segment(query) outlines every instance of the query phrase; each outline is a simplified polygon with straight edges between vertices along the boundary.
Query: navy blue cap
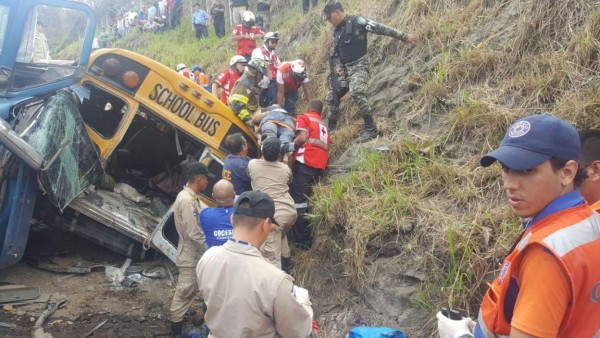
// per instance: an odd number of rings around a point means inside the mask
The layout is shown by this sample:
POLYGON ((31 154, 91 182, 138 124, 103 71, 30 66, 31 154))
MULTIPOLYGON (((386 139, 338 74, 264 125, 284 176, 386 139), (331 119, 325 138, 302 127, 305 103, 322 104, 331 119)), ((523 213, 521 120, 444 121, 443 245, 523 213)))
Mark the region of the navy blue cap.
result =
POLYGON ((272 223, 278 225, 274 218, 275 210, 274 202, 269 195, 260 191, 247 191, 240 194, 234 205, 234 214, 243 215, 258 218, 270 218, 272 223), (248 207, 239 206, 245 202, 248 203, 248 207))
POLYGON ((510 169, 521 171, 533 168, 552 158, 578 161, 580 154, 580 140, 575 127, 561 119, 550 115, 533 115, 522 119, 512 125, 506 133, 499 147, 481 158, 480 165, 484 167, 490 166, 497 160, 510 169))

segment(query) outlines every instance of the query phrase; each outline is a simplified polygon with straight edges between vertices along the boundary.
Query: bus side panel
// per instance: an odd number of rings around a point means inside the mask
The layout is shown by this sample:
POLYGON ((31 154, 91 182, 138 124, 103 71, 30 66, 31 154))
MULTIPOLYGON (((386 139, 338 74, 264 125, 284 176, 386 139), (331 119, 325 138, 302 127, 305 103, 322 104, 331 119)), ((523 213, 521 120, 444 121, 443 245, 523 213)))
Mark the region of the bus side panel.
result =
POLYGON ((31 169, 27 168, 25 164, 20 162, 17 177, 16 179, 7 178, 4 201, 1 207, 0 216, 0 237, 1 241, 0 260, 0 269, 6 267, 16 264, 22 258, 27 242, 33 212, 38 191, 36 175, 31 169))

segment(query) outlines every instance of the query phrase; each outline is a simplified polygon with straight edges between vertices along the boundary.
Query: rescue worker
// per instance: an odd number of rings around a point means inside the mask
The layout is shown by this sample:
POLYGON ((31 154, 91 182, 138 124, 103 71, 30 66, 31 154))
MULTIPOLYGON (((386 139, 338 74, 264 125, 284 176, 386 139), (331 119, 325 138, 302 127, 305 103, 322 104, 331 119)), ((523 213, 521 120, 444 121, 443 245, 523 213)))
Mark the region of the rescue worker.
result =
POLYGON ((179 63, 176 68, 177 72, 181 75, 195 82, 194 74, 188 70, 186 65, 182 63, 179 63))
MULTIPOLYGON (((334 27, 333 37, 334 43, 334 57, 339 58, 339 62, 335 67, 338 75, 346 77, 349 82, 350 95, 358 107, 360 115, 363 119, 364 123, 363 131, 357 139, 359 143, 369 141, 377 136, 377 128, 373 120, 372 113, 367 98, 367 94, 369 74, 369 65, 367 51, 367 33, 373 33, 393 37, 402 41, 411 46, 417 43, 419 39, 416 35, 399 31, 361 16, 347 15, 341 3, 336 0, 330 0, 323 9, 324 18, 334 27)), ((330 88, 327 98, 328 108, 328 124, 329 130, 334 130, 339 118, 339 102, 334 96, 334 89, 330 88)))
POLYGON ((310 91, 308 87, 309 80, 306 69, 305 62, 302 60, 295 60, 290 62, 286 62, 280 65, 277 70, 276 80, 278 89, 277 96, 277 104, 285 109, 289 113, 293 115, 297 115, 296 108, 296 103, 299 97, 298 89, 302 86, 305 98, 309 103, 312 98, 310 91))
POLYGON ((233 213, 233 207, 235 196, 236 196, 233 185, 230 181, 221 178, 213 187, 212 196, 218 206, 203 209, 200 213, 200 224, 205 235, 208 248, 223 245, 232 235, 231 217, 233 213))
POLYGON ((585 169, 587 178, 578 186, 580 192, 594 211, 600 212, 600 130, 586 130, 579 133, 581 145, 581 150, 580 165, 585 169))
POLYGON ((192 68, 192 73, 194 76, 194 82, 197 84, 210 91, 210 87, 208 87, 208 78, 204 72, 202 72, 202 68, 198 65, 194 65, 192 68))
POLYGON ((264 32, 259 27, 255 26, 255 17, 253 13, 249 11, 245 11, 242 16, 242 24, 236 25, 233 30, 231 36, 231 40, 237 42, 237 52, 236 54, 244 56, 249 62, 253 51, 256 47, 256 40, 260 39, 264 36, 264 32))
POLYGON ((187 165, 187 184, 178 195, 173 205, 175 226, 179 237, 176 262, 179 273, 177 285, 170 309, 172 325, 172 336, 181 338, 182 332, 182 323, 184 315, 191 305, 198 291, 196 277, 194 270, 201 256, 206 250, 206 243, 204 234, 201 229, 198 219, 200 211, 207 207, 199 198, 198 194, 207 188, 209 181, 209 177, 214 177, 203 163, 194 162, 187 165))
POLYGON ((497 161, 502 167, 503 187, 514 214, 523 219, 523 232, 504 261, 500 272, 484 296, 475 328, 472 334, 470 318, 455 320, 445 317, 440 311, 437 315, 440 337, 591 337, 598 334, 600 329, 600 270, 598 266, 598 253, 600 249, 600 215, 592 210, 575 187, 586 175, 577 162, 580 157, 580 139, 574 127, 561 119, 548 115, 535 115, 521 119, 509 128, 498 148, 481 158, 480 163, 484 168, 497 161))
POLYGON ((247 171, 248 164, 251 159, 248 155, 248 146, 247 141, 241 133, 234 133, 226 138, 226 146, 230 153, 225 160, 222 173, 223 179, 229 180, 233 184, 236 196, 244 192, 252 190, 250 177, 249 179, 247 171))
POLYGON ((257 5, 256 16, 257 26, 261 28, 261 30, 266 31, 269 29, 271 20, 270 19, 271 14, 270 13, 271 0, 257 0, 257 5))
POLYGON ((275 214, 274 219, 277 224, 274 231, 269 235, 266 241, 260 250, 265 259, 266 259, 277 268, 282 269, 282 255, 286 260, 290 260, 290 251, 287 239, 287 233, 296 221, 297 215, 293 200, 289 193, 289 185, 292 180, 292 172, 289 166, 279 161, 278 162, 281 146, 281 142, 275 137, 269 137, 262 141, 262 159, 252 159, 248 165, 248 174, 251 180, 253 190, 262 191, 271 197, 275 204, 275 214))
POLYGON ((203 255, 196 269, 199 287, 207 307, 204 319, 211 332, 209 336, 213 338, 236 337, 271 337, 306 338, 311 334, 313 313, 307 290, 293 286, 293 278, 268 263, 258 250, 276 226, 274 222, 275 204, 267 194, 259 191, 249 191, 240 195, 234 206, 234 213, 232 217, 233 235, 224 245, 211 248, 203 255))
POLYGON ((309 249, 312 245, 312 231, 309 226, 310 224, 305 215, 308 210, 308 199, 312 194, 312 187, 323 175, 328 162, 328 148, 330 144, 330 135, 328 130, 323 122, 321 117, 323 106, 322 100, 312 99, 308 105, 308 112, 298 117, 296 124, 296 137, 294 141, 299 147, 297 152, 293 169, 293 178, 290 188, 290 193, 294 201, 298 216, 297 220, 292 229, 294 244, 301 249, 309 249))
POLYGON ((277 68, 280 66, 281 62, 275 50, 278 44, 280 38, 278 32, 269 32, 265 34, 263 46, 255 49, 252 53, 252 58, 264 58, 268 63, 268 73, 264 85, 261 81, 260 87, 262 88, 260 99, 260 107, 267 107, 277 102, 277 86, 276 82, 277 68))
POLYGON ((219 74, 212 84, 212 88, 211 92, 214 96, 219 97, 224 104, 228 104, 228 100, 230 93, 238 79, 240 78, 244 71, 247 60, 243 56, 239 55, 235 55, 230 61, 230 67, 219 74), (219 94, 219 89, 221 90, 219 94))
POLYGON ((259 101, 260 89, 258 86, 259 83, 267 73, 267 63, 262 59, 252 59, 247 65, 245 72, 236 83, 231 92, 228 104, 234 113, 252 130, 254 130, 254 126, 252 122, 252 115, 259 107, 259 101))

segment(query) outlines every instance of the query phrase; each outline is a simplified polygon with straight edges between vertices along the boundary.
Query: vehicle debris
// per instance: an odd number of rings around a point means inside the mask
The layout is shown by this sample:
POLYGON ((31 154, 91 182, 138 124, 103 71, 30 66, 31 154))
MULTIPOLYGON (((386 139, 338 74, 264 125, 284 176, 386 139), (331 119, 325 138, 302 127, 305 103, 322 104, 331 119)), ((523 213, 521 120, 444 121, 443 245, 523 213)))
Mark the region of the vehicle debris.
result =
POLYGON ((52 335, 44 332, 43 327, 45 320, 55 312, 67 301, 66 296, 58 293, 53 293, 50 297, 47 308, 45 309, 37 320, 32 330, 32 334, 33 338, 52 338, 52 335))
POLYGON ((85 338, 90 336, 94 334, 95 330, 96 331, 108 322, 108 319, 106 319, 100 323, 84 335, 83 336, 82 338, 85 338))
POLYGON ((0 304, 12 303, 17 302, 32 300, 36 299, 40 297, 39 287, 30 287, 23 285, 4 285, 0 287, 0 304))

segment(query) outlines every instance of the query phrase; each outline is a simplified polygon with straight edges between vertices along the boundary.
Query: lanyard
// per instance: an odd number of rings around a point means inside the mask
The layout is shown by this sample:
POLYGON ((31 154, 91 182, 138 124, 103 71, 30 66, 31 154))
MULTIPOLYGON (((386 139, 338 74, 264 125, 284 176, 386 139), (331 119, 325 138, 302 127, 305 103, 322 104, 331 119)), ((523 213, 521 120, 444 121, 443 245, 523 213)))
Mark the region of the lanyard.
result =
POLYGON ((237 243, 249 246, 252 246, 252 244, 248 242, 240 240, 234 239, 236 238, 231 237, 230 239, 229 237, 229 240, 237 243))

